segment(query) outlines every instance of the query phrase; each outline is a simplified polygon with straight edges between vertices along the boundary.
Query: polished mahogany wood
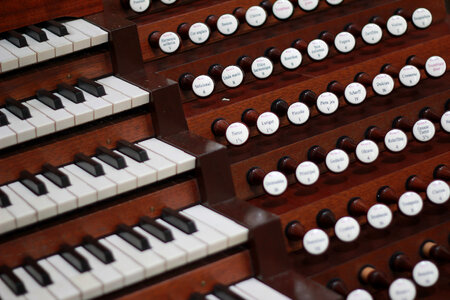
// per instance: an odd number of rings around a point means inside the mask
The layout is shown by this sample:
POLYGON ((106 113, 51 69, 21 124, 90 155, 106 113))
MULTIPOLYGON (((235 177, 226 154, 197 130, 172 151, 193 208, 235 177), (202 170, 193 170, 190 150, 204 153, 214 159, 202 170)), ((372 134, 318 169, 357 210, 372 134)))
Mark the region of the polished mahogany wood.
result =
POLYGON ((389 75, 394 78, 398 78, 400 72, 400 68, 397 67, 390 64, 387 64, 383 65, 380 71, 381 73, 385 73, 389 75))
POLYGON ((379 271, 374 267, 370 265, 365 265, 367 266, 362 267, 359 273, 359 277, 360 279, 363 283, 371 285, 373 288, 378 289, 384 289, 388 288, 390 283, 387 277, 383 272, 379 271))
POLYGON ((283 156, 285 157, 280 158, 278 162, 277 169, 285 174, 290 174, 294 173, 298 165, 298 162, 288 156, 283 156))
POLYGON ((366 215, 369 209, 369 208, 365 202, 359 197, 352 197, 354 198, 350 199, 347 205, 347 210, 350 216, 357 217, 366 215))
POLYGON ((423 69, 425 66, 426 60, 422 58, 415 55, 411 55, 413 56, 408 57, 406 61, 406 64, 409 64, 415 66, 420 69, 423 69))
POLYGON ((187 23, 182 23, 178 26, 177 31, 178 35, 179 34, 181 38, 185 40, 189 38, 189 29, 191 25, 187 23))
POLYGON ((355 82, 359 82, 360 83, 366 87, 367 87, 371 86, 373 78, 368 74, 364 72, 359 72, 355 77, 355 82))
POLYGON ((357 24, 351 23, 347 25, 346 26, 344 30, 349 32, 350 33, 355 36, 355 38, 359 37, 361 34, 362 27, 357 24))
POLYGON ((250 72, 251 70, 251 65, 253 61, 253 59, 248 56, 245 55, 240 57, 237 60, 237 65, 241 67, 245 72, 250 72))
POLYGON ((279 62, 280 61, 281 51, 279 48, 275 47, 271 47, 265 50, 265 56, 269 58, 274 64, 279 62))
POLYGON ((386 134, 386 131, 383 130, 376 126, 371 126, 366 130, 365 134, 365 138, 376 142, 380 142, 384 141, 384 138, 386 134))
POLYGON ((326 229, 334 227, 334 226, 336 222, 336 217, 334 213, 329 209, 322 209, 316 216, 316 222, 319 227, 326 229))
POLYGON ((389 260, 389 265, 392 271, 397 272, 412 272, 414 266, 413 264, 407 255, 402 252, 397 252, 392 255, 389 260))
POLYGON ((348 153, 349 154, 355 152, 356 150, 357 145, 355 141, 349 137, 347 136, 340 136, 336 143, 336 147, 341 149, 348 153))
POLYGON ((244 23, 245 21, 245 17, 246 9, 242 7, 238 7, 234 9, 233 14, 239 21, 240 23, 244 23))
POLYGON ((411 13, 406 10, 402 8, 400 8, 395 11, 395 14, 403 17, 408 21, 410 21, 412 16, 412 13, 411 13))
POLYGON ((296 39, 296 40, 292 42, 291 46, 299 51, 303 54, 305 54, 307 50, 307 46, 308 46, 307 42, 302 39, 296 39))
POLYGON ((327 87, 327 91, 333 93, 337 96, 340 97, 344 95, 345 91, 345 86, 338 82, 339 81, 333 80, 335 81, 330 82, 327 87))
POLYGON ((301 92, 299 96, 299 101, 306 104, 307 106, 311 107, 315 105, 316 103, 317 97, 316 93, 310 90, 305 90, 301 92))
POLYGON ((379 16, 375 16, 370 19, 371 24, 372 23, 374 23, 381 27, 383 29, 385 29, 387 23, 385 19, 379 16))
POLYGON ((185 73, 181 75, 180 74, 179 81, 178 79, 180 87, 185 90, 190 90, 192 89, 192 85, 195 78, 195 76, 191 73, 185 73))
POLYGON ((425 192, 428 186, 428 183, 423 180, 423 179, 416 175, 411 175, 406 181, 405 186, 406 190, 409 190, 417 192, 425 192))
POLYGON ((273 102, 272 103, 270 107, 271 107, 271 112, 275 113, 279 118, 286 116, 287 110, 288 112, 289 105, 285 100, 281 99, 278 99, 273 102))
POLYGON ((431 258, 439 262, 446 262, 450 261, 450 251, 443 245, 441 245, 431 240, 428 240, 423 243, 420 248, 420 252, 423 257, 427 258, 431 258))
POLYGON ((329 46, 333 45, 334 43, 335 36, 331 33, 328 31, 322 31, 319 35, 319 39, 321 39, 326 42, 329 46))
POLYGON ((343 296, 345 296, 344 297, 348 295, 350 291, 349 290, 343 281, 339 278, 334 278, 328 282, 326 286, 330 289, 343 296))
POLYGON ((414 124, 411 120, 406 117, 402 116, 400 116, 395 118, 392 124, 392 127, 395 128, 400 129, 405 132, 411 132, 414 125, 414 124))
POLYGON ((148 41, 151 47, 155 48, 159 48, 159 40, 162 35, 163 34, 159 31, 155 31, 148 35, 148 41))
POLYGON ((265 9, 268 14, 270 15, 272 10, 272 3, 268 0, 264 0, 260 2, 259 6, 260 6, 265 9))
POLYGON ((250 185, 258 185, 262 184, 263 181, 266 174, 266 172, 262 169, 258 167, 253 167, 255 168, 251 168, 247 173, 247 180, 250 185))
POLYGON ((205 22, 211 30, 215 30, 217 29, 217 25, 218 17, 215 15, 210 15, 206 18, 205 22))
POLYGON ((326 150, 321 147, 317 145, 315 145, 310 148, 307 153, 308 160, 312 161, 318 164, 319 164, 325 161, 326 155, 326 150))
POLYGON ((421 118, 427 119, 432 122, 435 123, 439 123, 441 119, 441 116, 433 109, 429 107, 423 107, 419 113, 419 118, 423 119, 421 118))
POLYGON ((211 126, 211 129, 215 136, 224 136, 229 125, 229 124, 226 120, 222 119, 218 119, 214 121, 211 126))
POLYGON ((377 197, 377 201, 388 205, 392 204, 396 204, 398 201, 399 197, 397 194, 391 187, 387 186, 382 186, 378 191, 376 197, 377 197))
POLYGON ((298 241, 302 239, 306 232, 305 228, 304 227, 299 221, 295 220, 287 224, 285 228, 285 234, 288 240, 293 241, 298 241))
POLYGON ((260 115, 256 110, 249 108, 242 113, 242 117, 241 119, 245 124, 249 126, 253 126, 256 125, 258 117, 260 115))
POLYGON ((433 177, 437 179, 441 179, 447 181, 449 181, 450 179, 450 169, 447 165, 443 164, 441 164, 434 169, 433 173, 433 177))
POLYGON ((212 77, 214 80, 219 81, 221 80, 221 76, 224 69, 224 68, 222 65, 218 64, 213 64, 215 65, 211 65, 208 70, 208 75, 212 77))

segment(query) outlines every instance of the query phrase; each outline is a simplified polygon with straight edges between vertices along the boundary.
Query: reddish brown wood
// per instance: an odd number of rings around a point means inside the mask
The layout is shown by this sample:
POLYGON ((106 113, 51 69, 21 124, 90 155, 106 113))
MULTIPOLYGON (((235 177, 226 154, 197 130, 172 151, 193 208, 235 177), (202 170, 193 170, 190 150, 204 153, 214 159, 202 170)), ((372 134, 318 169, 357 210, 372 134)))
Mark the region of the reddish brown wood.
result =
POLYGON ((177 32, 180 36, 181 38, 185 40, 189 38, 189 29, 191 25, 188 23, 181 23, 177 28, 177 32))
POLYGON ((356 37, 359 37, 361 33, 362 27, 356 24, 352 23, 350 23, 345 27, 345 31, 347 31, 356 37))
POLYGON ((373 78, 368 75, 368 74, 364 72, 359 72, 355 77, 355 81, 360 83, 366 87, 367 87, 371 86, 373 78))
POLYGON ((289 104, 285 101, 282 99, 278 99, 271 103, 271 112, 275 113, 280 118, 285 116, 288 110, 289 106, 289 104))
POLYGON ((411 120, 406 117, 402 116, 399 116, 394 119, 392 126, 393 128, 397 128, 402 130, 405 132, 410 132, 412 129, 414 125, 414 124, 411 120))
POLYGON ((327 209, 322 209, 316 216, 316 222, 318 226, 324 229, 326 229, 333 228, 336 222, 336 218, 334 214, 331 210, 327 209))
POLYGON ((377 201, 388 205, 392 204, 396 204, 398 201, 399 196, 397 194, 391 187, 387 186, 382 186, 378 191, 376 197, 377 197, 377 201))
POLYGON ((398 78, 399 72, 400 72, 400 68, 397 67, 390 64, 385 64, 381 69, 381 73, 385 73, 389 75, 394 78, 398 78))
POLYGON ((331 33, 328 31, 324 31, 319 34, 319 39, 321 39, 326 42, 329 46, 333 45, 334 43, 335 36, 331 33))
POLYGON ((260 114, 255 110, 250 108, 249 108, 242 113, 242 122, 249 126, 253 126, 256 125, 257 120, 260 114))
POLYGON ((206 18, 205 22, 211 30, 215 30, 217 29, 217 25, 218 17, 215 15, 210 15, 206 18))
POLYGON ((304 227, 299 221, 295 220, 296 221, 292 221, 286 225, 285 230, 285 234, 288 240, 293 241, 298 241, 302 239, 306 232, 305 228, 304 227))
POLYGON ((354 140, 347 136, 342 136, 337 140, 336 147, 341 149, 350 154, 356 151, 357 144, 356 143, 354 140))
POLYGON ((277 169, 284 173, 285 174, 290 174, 294 173, 298 165, 298 162, 288 156, 283 156, 285 157, 280 158, 278 162, 277 169))
POLYGON ((237 60, 237 65, 241 67, 245 72, 250 72, 251 70, 251 65, 253 61, 249 56, 244 55, 244 56, 239 57, 237 60))
POLYGON ((446 247, 435 242, 431 240, 427 240, 421 245, 420 250, 421 255, 426 258, 431 258, 440 262, 446 262, 450 261, 450 252, 446 247))
POLYGON ((369 208, 363 200, 359 197, 355 197, 351 199, 350 199, 347 205, 347 210, 350 215, 356 217, 362 216, 367 214, 369 208))
POLYGON ((326 150, 319 146, 315 145, 316 146, 312 146, 308 151, 307 156, 308 160, 312 161, 318 164, 319 164, 325 161, 326 155, 327 154, 326 150))
POLYGON ((441 117, 436 111, 429 107, 424 107, 419 113, 419 118, 422 118, 430 120, 431 122, 438 123, 440 122, 441 117))
POLYGON ((409 64, 415 66, 420 69, 423 69, 425 66, 426 60, 422 58, 415 55, 411 55, 413 56, 408 57, 406 61, 406 64, 409 64))
POLYGON ((247 180, 250 185, 259 185, 263 182, 264 176, 265 178, 266 172, 265 171, 258 167, 254 167, 249 170, 247 174, 247 180))
POLYGON ((305 90, 301 92, 299 96, 299 101, 305 103, 307 106, 312 107, 316 104, 317 96, 313 91, 309 90, 305 90))
POLYGON ((269 47, 265 52, 265 56, 269 58, 274 64, 278 63, 280 61, 281 51, 279 48, 275 47, 269 47))
POLYGON ((192 89, 192 85, 195 78, 195 76, 191 73, 185 73, 181 75, 178 81, 181 88, 185 90, 190 90, 192 89))
POLYGON ((416 175, 412 175, 407 179, 405 184, 406 190, 410 190, 418 192, 422 192, 426 191, 428 184, 423 179, 416 175))
POLYGON ((411 13, 402 8, 400 8, 395 11, 396 16, 397 15, 399 15, 403 17, 408 21, 412 20, 411 19, 411 13))
POLYGON ((296 49, 300 51, 303 54, 305 54, 307 50, 307 42, 301 39, 295 39, 297 40, 293 41, 291 46, 296 49))
POLYGON ((212 130, 215 136, 224 136, 229 125, 227 121, 223 119, 218 119, 214 121, 211 127, 212 130))
POLYGON ((412 272, 414 266, 408 256, 402 252, 397 252, 390 257, 389 261, 389 265, 393 272, 412 272))
POLYGON ((343 296, 347 296, 349 293, 350 292, 344 282, 339 278, 334 278, 328 282, 326 286, 330 289, 343 296))
POLYGON ((365 134, 365 138, 372 140, 376 142, 381 142, 383 141, 386 134, 386 131, 383 130, 376 126, 371 126, 366 130, 365 134))
POLYGON ((264 0, 260 2, 259 6, 263 7, 269 15, 271 13, 272 9, 272 3, 268 0, 264 0))
POLYGON ((344 95, 345 90, 345 86, 340 83, 339 82, 335 80, 335 81, 330 82, 327 87, 327 91, 333 93, 337 96, 340 97, 344 95))
POLYGON ((159 48, 159 40, 162 34, 160 31, 155 31, 151 33, 148 38, 148 41, 151 47, 155 48, 159 48))
POLYGON ((211 65, 208 71, 208 73, 214 80, 219 81, 221 80, 221 76, 224 69, 224 68, 222 65, 218 64, 213 64, 215 65, 211 65))
POLYGON ((234 9, 233 13, 236 18, 242 23, 245 22, 245 17, 246 9, 245 9, 242 7, 238 7, 234 9))
POLYGON ((359 274, 360 280, 366 284, 370 284, 373 288, 378 289, 384 289, 388 288, 390 283, 387 277, 383 272, 376 270, 373 266, 367 265, 362 268, 359 274))
POLYGON ((441 179, 447 181, 449 181, 450 179, 450 169, 447 165, 443 164, 441 164, 434 169, 433 173, 433 177, 437 179, 441 179))
POLYGON ((383 29, 385 29, 387 23, 385 19, 379 16, 375 16, 371 18, 370 22, 374 23, 378 25, 383 29))

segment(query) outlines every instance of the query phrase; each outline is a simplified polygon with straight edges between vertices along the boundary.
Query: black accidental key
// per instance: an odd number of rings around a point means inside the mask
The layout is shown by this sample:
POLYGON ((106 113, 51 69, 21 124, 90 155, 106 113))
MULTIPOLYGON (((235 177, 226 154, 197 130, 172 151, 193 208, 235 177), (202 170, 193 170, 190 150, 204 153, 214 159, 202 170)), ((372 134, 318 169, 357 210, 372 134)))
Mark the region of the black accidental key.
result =
POLYGON ((111 263, 115 261, 114 257, 111 251, 92 237, 90 236, 86 236, 83 240, 83 247, 93 255, 105 264, 107 264, 111 263))
POLYGON ((75 164, 90 174, 96 177, 100 176, 105 174, 102 166, 91 158, 81 153, 77 153, 75 156, 75 164))
POLYGON ((127 165, 124 158, 120 155, 105 147, 101 146, 96 149, 96 154, 98 158, 116 169, 122 169, 127 167, 127 165))
POLYGON ((20 182, 38 196, 43 195, 48 193, 47 189, 44 183, 35 176, 29 172, 27 171, 22 171, 20 174, 20 182))
POLYGON ((31 114, 28 107, 25 106, 20 102, 15 99, 11 98, 6 98, 5 103, 6 105, 6 109, 22 120, 26 119, 31 118, 31 114))
POLYGON ((42 174, 48 179, 56 185, 61 188, 64 188, 70 186, 71 184, 68 176, 59 170, 59 169, 48 163, 44 163, 43 168, 42 174))
POLYGON ((63 105, 60 98, 48 91, 44 89, 41 89, 36 92, 36 95, 37 99, 46 105, 55 110, 63 108, 63 105))
POLYGON ((143 162, 148 160, 149 159, 146 151, 143 149, 137 146, 136 145, 124 140, 119 140, 117 143, 117 150, 122 153, 126 155, 139 162, 143 162))
POLYGON ((169 242, 173 240, 174 239, 172 233, 169 228, 167 228, 161 224, 150 218, 146 216, 144 216, 140 218, 139 222, 139 226, 143 229, 163 242, 169 242))
POLYGON ((10 30, 12 31, 8 31, 6 35, 6 39, 13 44, 18 47, 21 48, 28 45, 24 36, 16 31, 14 30, 10 30))
POLYGON ((72 248, 71 247, 67 245, 62 245, 60 255, 71 265, 80 272, 82 273, 91 270, 91 268, 87 260, 72 248))
POLYGON ((191 294, 189 298, 189 300, 205 300, 207 299, 206 296, 203 295, 197 292, 195 292, 191 294))
POLYGON ((77 85, 83 90, 97 97, 100 97, 106 95, 106 93, 104 87, 96 82, 85 77, 80 77, 79 79, 78 77, 77 85))
POLYGON ((40 28, 34 25, 30 25, 25 28, 25 33, 29 36, 35 40, 39 42, 43 42, 48 40, 46 33, 40 28))
POLYGON ((161 218, 165 221, 169 223, 182 231, 188 234, 191 234, 197 231, 196 226, 194 222, 188 218, 182 215, 176 211, 167 207, 165 207, 164 209, 163 207, 161 218))
POLYGON ((2 208, 7 207, 11 205, 9 198, 7 194, 3 192, 4 191, 0 189, 0 208, 2 208))
POLYGON ((46 29, 59 36, 61 36, 60 37, 68 34, 67 28, 62 24, 56 21, 52 20, 48 21, 47 21, 45 25, 46 29))
POLYGON ((0 126, 4 126, 9 124, 9 123, 6 116, 3 112, 0 111, 0 126))
POLYGON ((0 277, 7 286, 11 289, 14 294, 18 296, 27 293, 27 291, 22 281, 13 273, 11 269, 6 266, 2 266, 1 268, 0 266, 0 277))
POLYGON ((63 84, 58 84, 58 93, 75 103, 81 103, 85 101, 84 95, 83 95, 82 91, 81 91, 70 85, 65 83, 61 83, 63 84))
POLYGON ((53 283, 49 274, 33 259, 31 257, 27 257, 26 259, 25 257, 23 268, 27 271, 29 275, 35 279, 40 285, 44 287, 53 283))
POLYGON ((132 245, 139 250, 143 251, 151 248, 150 247, 148 240, 143 236, 128 226, 123 224, 119 224, 121 225, 118 225, 117 235, 118 235, 123 239, 132 245))
POLYGON ((214 285, 213 294, 222 300, 246 300, 232 291, 227 287, 225 285, 219 284, 214 285))

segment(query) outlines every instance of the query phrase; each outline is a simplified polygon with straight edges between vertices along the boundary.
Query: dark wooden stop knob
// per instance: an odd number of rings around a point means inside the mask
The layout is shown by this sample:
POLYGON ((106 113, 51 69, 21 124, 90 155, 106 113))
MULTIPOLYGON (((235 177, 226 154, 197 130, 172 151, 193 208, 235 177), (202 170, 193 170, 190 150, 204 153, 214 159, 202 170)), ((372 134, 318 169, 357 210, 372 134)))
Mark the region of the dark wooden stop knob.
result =
POLYGON ((369 210, 369 208, 360 197, 355 197, 351 199, 350 199, 347 205, 347 210, 350 215, 354 217, 358 217, 364 215, 366 215, 369 210))
POLYGON ((317 100, 317 94, 310 90, 305 90, 301 92, 299 96, 299 101, 305 104, 309 107, 311 107, 315 105, 317 100))
POLYGON ((378 202, 384 203, 384 204, 388 205, 397 203, 399 198, 397 195, 397 194, 391 187, 387 186, 383 186, 378 190, 376 198, 378 202))
POLYGON ((384 64, 381 69, 381 73, 385 73, 389 75, 394 78, 398 78, 400 71, 400 69, 399 68, 394 66, 391 64, 384 64))
POLYGON ((412 272, 414 266, 413 265, 411 261, 406 254, 405 254, 401 252, 397 252, 392 255, 389 260, 389 265, 392 271, 397 272, 412 272))
POLYGON ((271 47, 265 50, 265 56, 271 60, 274 64, 279 62, 280 61, 281 53, 282 53, 280 49, 276 47, 271 47))
POLYGON ((351 24, 346 25, 344 29, 344 31, 346 31, 350 33, 356 38, 360 36, 361 34, 362 29, 361 26, 358 25, 353 23, 349 23, 351 24))
POLYGON ((339 294, 345 297, 349 294, 349 290, 343 281, 339 278, 334 278, 329 281, 326 286, 330 289, 339 294))
POLYGON ((162 33, 158 31, 153 31, 155 32, 150 33, 148 37, 148 42, 152 48, 159 48, 159 40, 162 34, 162 33))
POLYGON ((316 145, 314 146, 313 146, 308 150, 307 155, 308 160, 309 160, 316 163, 317 164, 319 164, 325 161, 327 152, 321 147, 317 145, 316 145))
POLYGON ((224 136, 229 125, 229 123, 225 120, 222 118, 218 118, 220 119, 217 119, 212 123, 211 128, 212 131, 215 136, 224 136))
POLYGON ((187 23, 183 23, 179 25, 177 29, 177 33, 179 34, 182 39, 188 39, 189 37, 189 30, 191 25, 187 23))
POLYGON ((371 140, 375 142, 380 142, 384 141, 384 137, 385 137, 386 133, 385 131, 376 126, 371 126, 367 128, 365 134, 365 138, 371 140))
POLYGON ((271 112, 275 113, 280 118, 286 115, 287 111, 288 111, 289 105, 287 102, 282 99, 277 99, 271 103, 271 112))
POLYGON ((288 240, 293 241, 298 241, 302 239, 306 232, 305 228, 304 227, 299 221, 295 220, 287 224, 285 228, 285 234, 288 240))
POLYGON ((331 33, 328 31, 322 31, 319 35, 319 39, 323 40, 323 41, 329 45, 329 46, 334 44, 334 42, 335 36, 331 33))
POLYGON ((254 126, 257 122, 257 120, 260 114, 255 110, 251 108, 248 108, 250 109, 246 109, 242 114, 242 116, 241 118, 244 123, 249 126, 254 126))
POLYGON ((426 119, 434 123, 439 123, 441 119, 441 118, 435 110, 430 107, 423 107, 419 113, 419 118, 424 119, 426 119))
POLYGON ((374 23, 381 27, 383 29, 385 29, 387 23, 385 19, 379 16, 375 16, 370 19, 370 23, 374 23))
POLYGON ((440 245, 433 241, 429 240, 423 243, 420 248, 420 253, 423 257, 427 258, 431 258, 437 261, 442 262, 449 262, 450 260, 450 252, 447 248, 442 245, 440 245))
POLYGON ((247 173, 247 180, 250 185, 258 185, 262 184, 263 181, 266 174, 266 172, 262 169, 258 167, 252 167, 247 173))
POLYGON ((324 229, 333 228, 336 223, 336 218, 334 213, 329 209, 322 209, 316 216, 316 222, 318 226, 324 229))
POLYGON ((417 192, 424 192, 427 190, 428 184, 422 179, 419 176, 415 175, 411 175, 413 176, 408 177, 405 184, 406 190, 409 190, 417 192))
POLYGON ((241 23, 245 22, 245 19, 246 9, 245 9, 242 7, 236 7, 238 8, 234 9, 233 14, 239 21, 241 23))
POLYGON ((268 15, 272 12, 272 3, 268 0, 264 0, 260 2, 259 6, 260 6, 266 11, 268 15))
POLYGON ((291 174, 295 172, 298 165, 298 162, 292 158, 288 156, 283 156, 285 157, 280 158, 278 162, 278 170, 283 173, 286 174, 291 174))
POLYGON ((372 84, 373 78, 368 74, 364 72, 357 73, 354 79, 355 82, 359 82, 360 83, 366 87, 370 87, 372 84))
POLYGON ((217 26, 218 17, 215 15, 210 15, 206 18, 205 22, 211 30, 211 31, 216 30, 217 26))
POLYGON ((445 111, 449 111, 450 109, 450 99, 447 99, 447 100, 444 107, 445 109, 445 111))
POLYGON ((450 169, 447 165, 443 164, 441 164, 436 167, 433 172, 433 177, 436 179, 440 179, 446 181, 450 181, 450 169))
POLYGON ((370 265, 367 265, 362 267, 359 273, 359 275, 360 281, 371 286, 375 289, 385 289, 389 287, 390 283, 385 273, 375 269, 376 268, 370 265))
POLYGON ((224 68, 222 65, 218 64, 214 64, 210 66, 208 70, 208 73, 214 80, 219 81, 221 80, 221 76, 224 69, 224 68))
POLYGON ((345 92, 345 86, 340 83, 337 81, 333 81, 329 83, 327 87, 327 91, 332 93, 339 97, 343 96, 345 92))
POLYGON ((251 71, 251 67, 253 60, 248 56, 244 55, 244 56, 239 57, 237 61, 237 65, 241 67, 241 69, 245 71, 245 72, 249 72, 251 71))
POLYGON ((411 19, 411 13, 410 13, 406 10, 402 8, 398 8, 394 13, 395 14, 401 16, 407 20, 408 21, 412 20, 411 19))
POLYGON ((183 73, 179 78, 179 84, 182 90, 190 90, 192 89, 192 85, 195 78, 193 74, 191 73, 183 73))
POLYGON ((403 116, 400 116, 395 118, 392 124, 392 127, 395 128, 399 129, 405 132, 408 132, 412 130, 414 125, 414 123, 407 118, 403 116))
POLYGON ((305 54, 307 50, 308 45, 307 42, 301 39, 296 39, 296 40, 292 42, 291 46, 299 51, 303 54, 305 54))
POLYGON ((350 154, 356 151, 357 145, 355 141, 349 137, 347 136, 342 136, 338 138, 336 145, 337 148, 341 149, 350 154))
POLYGON ((426 61, 423 59, 415 55, 411 55, 413 56, 408 57, 406 61, 407 66, 408 65, 412 65, 420 69, 423 69, 425 67, 426 61))

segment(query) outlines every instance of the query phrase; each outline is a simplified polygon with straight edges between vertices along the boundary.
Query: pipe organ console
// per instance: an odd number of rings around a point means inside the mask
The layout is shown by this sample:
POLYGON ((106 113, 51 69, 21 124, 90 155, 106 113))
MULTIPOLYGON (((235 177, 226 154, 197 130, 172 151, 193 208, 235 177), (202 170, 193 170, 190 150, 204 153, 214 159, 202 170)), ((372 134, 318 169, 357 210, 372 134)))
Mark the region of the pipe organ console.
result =
POLYGON ((0 1, 0 299, 260 299, 264 300, 293 299, 448 299, 450 295, 450 188, 450 73, 450 21, 448 0, 387 0, 158 0, 0 1))

